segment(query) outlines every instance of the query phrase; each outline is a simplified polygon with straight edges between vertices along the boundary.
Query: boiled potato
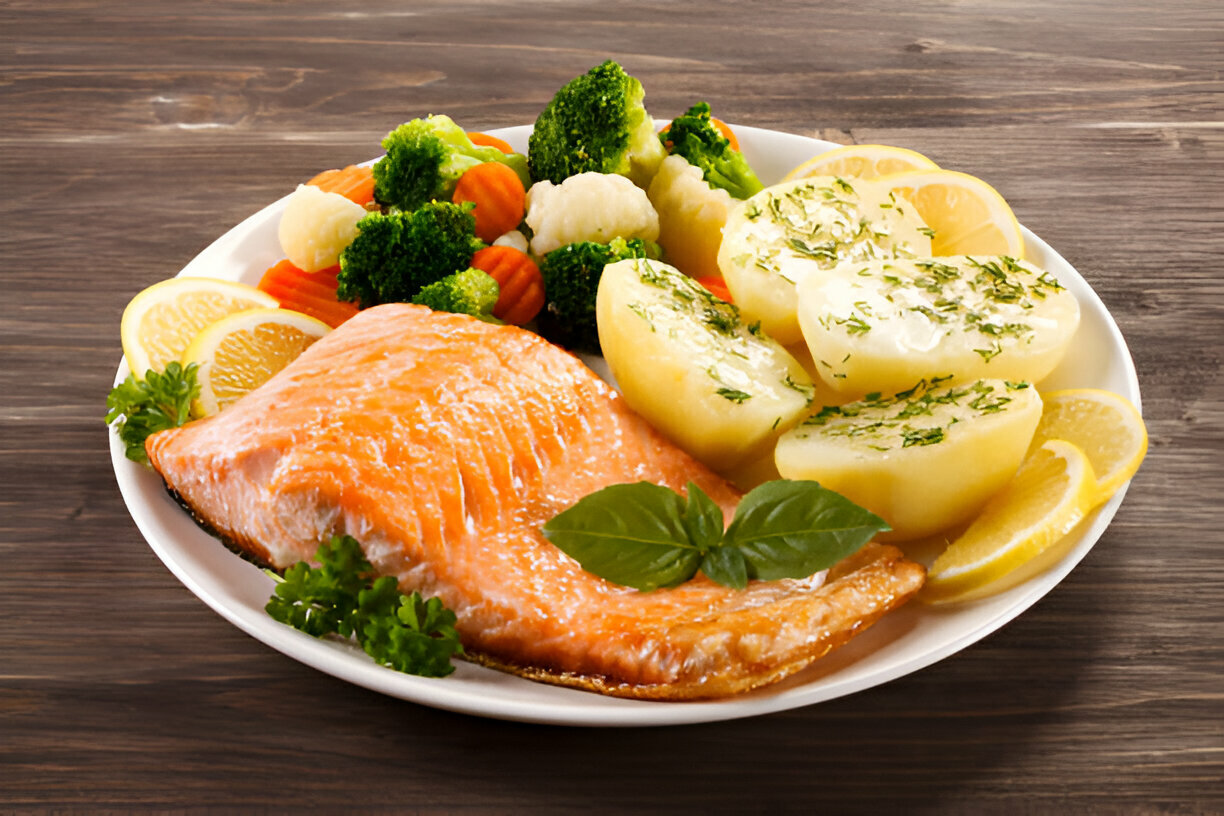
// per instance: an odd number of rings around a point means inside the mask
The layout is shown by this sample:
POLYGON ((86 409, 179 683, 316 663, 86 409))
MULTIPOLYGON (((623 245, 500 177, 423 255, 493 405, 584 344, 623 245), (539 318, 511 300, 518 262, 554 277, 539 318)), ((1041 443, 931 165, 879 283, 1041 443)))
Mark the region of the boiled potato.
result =
POLYGON ((842 263, 884 258, 929 256, 932 248, 928 229, 913 207, 902 199, 894 198, 887 184, 859 179, 843 179, 829 176, 800 179, 769 187, 741 203, 727 219, 717 262, 736 304, 742 309, 745 319, 760 321, 766 333, 786 346, 802 342, 803 337, 797 317, 796 284, 813 274, 842 263))
POLYGON ((969 384, 955 385, 925 381, 888 398, 873 393, 865 399, 837 407, 828 406, 782 436, 774 452, 778 472, 785 478, 815 480, 884 518, 894 529, 883 537, 902 540, 920 538, 965 522, 1014 474, 1023 459, 1042 413, 1042 402, 1032 384, 985 378, 969 384))
POLYGON ((659 221, 658 241, 664 248, 668 261, 683 272, 695 278, 720 275, 717 258, 722 239, 722 230, 735 201, 726 190, 713 187, 704 180, 702 170, 678 155, 670 155, 663 163, 648 187, 648 197, 657 212, 659 221))
POLYGON ((956 382, 990 378, 1040 382, 1065 355, 1080 320, 1077 299, 1048 274, 1031 263, 1002 256, 949 256, 846 264, 808 276, 798 284, 798 315, 804 336, 821 379, 838 392, 855 395, 876 391, 890 394, 926 377, 951 375, 956 382))
POLYGON ((702 462, 722 472, 765 454, 783 431, 799 420, 808 408, 813 389, 805 370, 778 343, 762 335, 758 327, 743 322, 736 307, 721 300, 672 266, 643 259, 630 259, 605 266, 599 285, 596 307, 599 336, 605 359, 627 403, 665 435, 702 462))

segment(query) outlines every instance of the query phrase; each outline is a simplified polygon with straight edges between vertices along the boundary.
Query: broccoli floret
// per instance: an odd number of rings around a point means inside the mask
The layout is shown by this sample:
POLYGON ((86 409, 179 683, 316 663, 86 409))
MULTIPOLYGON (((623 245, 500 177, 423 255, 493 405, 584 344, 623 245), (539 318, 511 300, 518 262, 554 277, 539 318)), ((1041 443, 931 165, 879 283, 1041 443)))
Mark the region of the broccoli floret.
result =
POLYGON ((341 254, 337 295, 341 300, 356 301, 364 308, 382 303, 410 301, 422 288, 470 265, 472 255, 484 245, 475 237, 475 220, 471 213, 472 204, 458 205, 446 202, 431 202, 412 212, 370 213, 357 222, 358 235, 341 254))
POLYGON ((607 264, 630 258, 659 258, 659 245, 639 239, 614 238, 609 244, 590 242, 571 243, 547 253, 539 264, 544 283, 546 303, 537 319, 539 333, 553 342, 575 351, 600 352, 596 315, 596 297, 603 269, 607 264))
POLYGON ((764 189, 762 184, 741 153, 731 148, 729 140, 725 138, 711 121, 709 105, 703 101, 693 106, 683 115, 673 121, 667 133, 659 138, 672 142, 671 153, 682 157, 702 170, 704 179, 711 186, 723 189, 736 199, 745 199, 764 189))
POLYGON ((526 187, 530 185, 526 158, 521 154, 507 154, 495 147, 474 145, 463 130, 445 115, 432 115, 425 119, 415 119, 399 126, 381 141, 387 154, 374 165, 375 197, 380 204, 406 211, 413 210, 432 200, 450 200, 459 177, 472 166, 489 161, 498 161, 512 168, 526 187))
POLYGON ((639 80, 627 75, 619 64, 610 60, 574 79, 559 90, 538 117, 529 140, 528 158, 532 180, 559 183, 570 176, 590 171, 623 175, 645 188, 667 154, 655 134, 653 121, 643 105, 644 91, 639 80))
POLYGON ((500 294, 499 283, 485 271, 470 267, 426 286, 412 299, 413 303, 427 306, 435 310, 469 315, 491 322, 500 322, 491 316, 500 294))

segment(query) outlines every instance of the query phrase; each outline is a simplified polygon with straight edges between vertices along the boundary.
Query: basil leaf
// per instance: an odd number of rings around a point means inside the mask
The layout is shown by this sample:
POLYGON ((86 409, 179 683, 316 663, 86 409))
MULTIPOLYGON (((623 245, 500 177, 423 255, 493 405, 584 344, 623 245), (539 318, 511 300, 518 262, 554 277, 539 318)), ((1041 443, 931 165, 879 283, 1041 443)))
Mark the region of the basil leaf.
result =
POLYGON ((713 581, 737 589, 742 589, 747 586, 748 576, 748 565, 742 550, 732 546, 716 546, 706 554, 701 563, 701 571, 713 581))
POLYGON ((750 492, 743 498, 726 533, 725 543, 740 550, 747 562, 749 577, 765 580, 806 577, 829 567, 858 550, 877 533, 891 529, 885 521, 837 493, 822 487, 814 481, 778 480, 763 484, 750 492))
POLYGON ((588 571, 609 581, 643 590, 674 586, 687 580, 696 573, 702 555, 689 540, 684 521, 685 503, 683 498, 670 489, 646 482, 612 485, 587 496, 546 523, 542 529, 544 536, 588 571))
POLYGON ((695 483, 690 481, 687 486, 688 502, 685 508, 683 519, 689 538, 693 545, 703 552, 719 545, 724 535, 724 518, 721 508, 695 483))

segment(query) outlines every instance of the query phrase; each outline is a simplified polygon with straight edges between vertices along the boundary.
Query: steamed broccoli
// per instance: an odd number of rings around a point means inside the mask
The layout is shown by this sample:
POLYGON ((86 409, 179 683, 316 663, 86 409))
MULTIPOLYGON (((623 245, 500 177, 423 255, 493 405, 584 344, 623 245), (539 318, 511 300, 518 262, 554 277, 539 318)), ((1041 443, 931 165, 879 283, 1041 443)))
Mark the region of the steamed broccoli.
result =
POLYGON ((493 309, 501 292, 501 288, 490 274, 483 270, 469 267, 461 272, 457 272, 425 287, 411 301, 438 311, 470 315, 492 323, 501 323, 493 314, 493 309))
POLYGON ((432 115, 425 119, 415 119, 401 125, 385 137, 381 143, 387 154, 374 165, 375 197, 380 204, 406 211, 413 210, 432 200, 450 200, 459 177, 472 166, 488 161, 498 161, 512 168, 526 187, 530 185, 526 159, 522 154, 506 154, 494 147, 474 145, 463 130, 445 115, 432 115))
POLYGON ((644 92, 640 81, 627 75, 617 62, 609 60, 574 79, 559 90, 538 117, 529 140, 528 158, 532 180, 559 183, 570 176, 590 171, 623 175, 644 188, 667 154, 655 133, 653 120, 643 106, 644 92))
POLYGON ((596 318, 596 297, 603 269, 607 264, 631 258, 659 258, 658 245, 638 239, 615 238, 608 244, 581 242, 568 244, 546 254, 540 264, 547 303, 537 318, 539 333, 550 340, 571 350, 598 353, 600 349, 596 318))
POLYGON ((682 156, 691 164, 701 169, 705 181, 712 186, 726 190, 733 198, 746 199, 764 187, 741 153, 731 148, 729 142, 711 121, 709 105, 703 101, 693 106, 683 115, 674 120, 664 138, 672 143, 671 153, 682 156))
POLYGON ((370 213, 357 222, 358 235, 341 254, 337 294, 340 300, 356 301, 364 308, 382 303, 410 301, 424 287, 468 266, 475 251, 484 245, 475 236, 475 220, 470 211, 474 205, 431 202, 412 212, 370 213))

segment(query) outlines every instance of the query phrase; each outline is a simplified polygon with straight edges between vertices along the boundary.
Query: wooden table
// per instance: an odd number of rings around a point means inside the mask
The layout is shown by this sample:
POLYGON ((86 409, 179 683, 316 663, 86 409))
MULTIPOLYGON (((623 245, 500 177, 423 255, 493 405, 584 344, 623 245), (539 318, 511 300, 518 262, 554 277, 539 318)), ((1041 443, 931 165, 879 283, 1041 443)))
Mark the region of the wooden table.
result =
POLYGON ((1 244, 6 284, 0 314, 0 811, 167 809, 373 811, 1043 812, 1224 813, 1223 515, 1224 393, 1220 371, 1224 292, 1220 285, 1224 184, 1224 5, 1206 0, 1172 4, 1058 0, 799 4, 436 2, 59 2, 0 4, 1 244), (992 637, 923 671, 852 697, 756 719, 661 729, 577 729, 507 723, 432 710, 347 685, 267 649, 207 609, 160 564, 130 520, 114 483, 101 414, 120 353, 119 314, 135 291, 175 273, 215 237, 317 170, 374 156, 383 133, 412 116, 444 112, 472 129, 528 123, 562 82, 611 56, 644 82, 651 111, 664 118, 705 97, 726 120, 847 142, 903 144, 994 183, 1021 219, 1081 270, 1113 313, 1135 356, 1152 447, 1115 521, 1086 560, 1051 595, 992 637))

